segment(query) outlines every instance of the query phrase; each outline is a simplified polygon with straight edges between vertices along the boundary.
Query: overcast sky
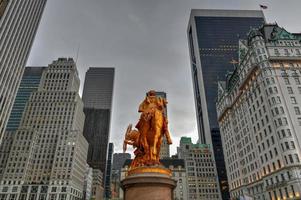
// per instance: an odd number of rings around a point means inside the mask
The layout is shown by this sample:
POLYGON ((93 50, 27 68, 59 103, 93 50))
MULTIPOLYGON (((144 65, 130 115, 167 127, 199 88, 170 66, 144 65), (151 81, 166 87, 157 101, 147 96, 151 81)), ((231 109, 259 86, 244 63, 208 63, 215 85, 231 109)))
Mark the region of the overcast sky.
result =
POLYGON ((86 70, 90 67, 115 67, 116 69, 110 141, 114 142, 116 152, 121 152, 122 142, 125 130, 129 123, 136 124, 139 117, 137 111, 139 103, 143 100, 146 92, 151 89, 159 90, 167 92, 169 102, 168 107, 169 124, 174 144, 171 147, 171 153, 175 154, 181 136, 191 136, 196 143, 197 139, 197 132, 188 49, 186 34, 187 25, 191 9, 259 9, 259 4, 267 5, 268 9, 264 11, 268 22, 275 22, 292 32, 301 32, 300 20, 301 16, 301 0, 272 0, 268 1, 248 0, 111 0, 48 0, 47 5, 28 62, 28 66, 45 66, 59 57, 72 57, 76 58, 78 47, 80 47, 77 62, 77 66, 80 72, 81 84, 83 84, 86 70))

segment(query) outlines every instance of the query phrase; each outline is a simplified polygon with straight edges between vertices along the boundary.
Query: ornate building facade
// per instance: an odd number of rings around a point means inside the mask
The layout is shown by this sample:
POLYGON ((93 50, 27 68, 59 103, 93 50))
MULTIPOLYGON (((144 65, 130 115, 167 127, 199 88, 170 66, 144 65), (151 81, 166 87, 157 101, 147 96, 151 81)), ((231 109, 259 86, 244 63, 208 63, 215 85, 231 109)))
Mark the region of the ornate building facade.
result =
POLYGON ((300 199, 301 185, 301 166, 300 162, 301 142, 301 81, 301 39, 300 35, 290 33, 276 24, 266 24, 261 27, 250 31, 247 40, 239 41, 239 61, 234 71, 228 74, 226 82, 220 82, 218 88, 218 99, 217 103, 218 119, 220 127, 230 189, 231 197, 236 198, 247 196, 260 200, 293 199, 300 199))

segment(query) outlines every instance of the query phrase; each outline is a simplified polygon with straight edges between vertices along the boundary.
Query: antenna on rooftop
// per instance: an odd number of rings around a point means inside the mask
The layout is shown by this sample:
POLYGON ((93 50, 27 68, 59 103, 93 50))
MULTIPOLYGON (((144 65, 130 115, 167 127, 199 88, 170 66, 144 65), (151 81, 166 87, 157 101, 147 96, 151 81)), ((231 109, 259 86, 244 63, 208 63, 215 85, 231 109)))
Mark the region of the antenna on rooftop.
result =
POLYGON ((79 42, 77 51, 76 56, 75 63, 77 63, 79 55, 80 48, 80 44, 79 42))

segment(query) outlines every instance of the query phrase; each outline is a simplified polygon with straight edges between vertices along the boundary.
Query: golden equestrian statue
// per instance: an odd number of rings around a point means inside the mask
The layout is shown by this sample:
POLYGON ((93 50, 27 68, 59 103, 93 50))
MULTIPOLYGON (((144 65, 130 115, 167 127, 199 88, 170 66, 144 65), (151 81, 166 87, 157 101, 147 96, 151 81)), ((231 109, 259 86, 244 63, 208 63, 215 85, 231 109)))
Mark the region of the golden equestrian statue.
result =
POLYGON ((164 111, 166 108, 167 102, 165 98, 157 97, 156 92, 152 90, 147 93, 146 97, 142 103, 140 104, 138 112, 141 113, 139 121, 135 127, 137 129, 132 129, 132 125, 130 124, 127 129, 125 136, 123 150, 126 152, 127 144, 132 145, 135 149, 134 153, 135 157, 131 165, 131 169, 139 167, 160 165, 159 158, 160 149, 164 134, 168 144, 173 144, 168 129, 168 121, 164 111))

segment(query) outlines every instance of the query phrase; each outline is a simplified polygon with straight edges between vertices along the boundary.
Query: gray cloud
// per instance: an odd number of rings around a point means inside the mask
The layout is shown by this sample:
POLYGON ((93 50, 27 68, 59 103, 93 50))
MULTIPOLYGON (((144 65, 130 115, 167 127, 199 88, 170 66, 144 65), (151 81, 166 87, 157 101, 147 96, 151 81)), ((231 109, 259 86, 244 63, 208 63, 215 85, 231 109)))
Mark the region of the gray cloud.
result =
POLYGON ((120 152, 122 139, 126 126, 130 123, 136 123, 138 119, 137 106, 144 97, 146 91, 150 89, 161 90, 167 92, 169 101, 168 110, 171 131, 173 135, 174 141, 171 152, 175 152, 181 136, 191 136, 196 142, 197 134, 195 114, 186 33, 187 24, 191 8, 242 9, 258 9, 260 4, 267 4, 269 8, 265 13, 269 22, 277 21, 279 25, 286 27, 289 31, 300 32, 301 28, 297 22, 301 15, 298 9, 301 4, 299 0, 291 0, 284 4, 282 0, 255 1, 243 0, 157 0, 49 0, 27 65, 46 65, 58 57, 65 56, 75 57, 79 45, 80 49, 77 63, 80 73, 80 77, 83 84, 85 71, 91 66, 105 67, 111 66, 116 68, 116 72, 111 133, 111 139, 115 144, 115 152, 120 152))

